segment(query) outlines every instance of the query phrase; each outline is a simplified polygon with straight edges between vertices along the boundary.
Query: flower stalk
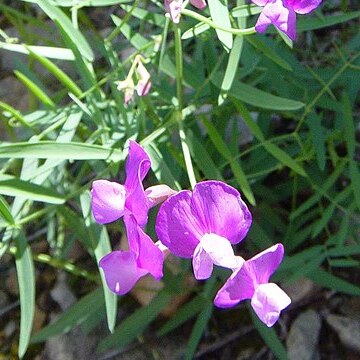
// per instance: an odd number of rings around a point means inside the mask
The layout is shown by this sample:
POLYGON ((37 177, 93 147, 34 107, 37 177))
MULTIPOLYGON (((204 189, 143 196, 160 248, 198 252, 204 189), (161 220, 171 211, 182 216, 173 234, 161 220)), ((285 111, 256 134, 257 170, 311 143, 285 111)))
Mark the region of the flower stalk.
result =
POLYGON ((183 90, 183 62, 182 49, 181 34, 181 30, 178 25, 174 24, 175 44, 176 70, 176 84, 178 105, 177 114, 177 119, 179 126, 179 134, 185 162, 185 164, 191 187, 194 188, 197 181, 195 176, 194 169, 192 163, 191 156, 185 132, 183 119, 184 120, 183 112, 182 111, 184 107, 183 90))

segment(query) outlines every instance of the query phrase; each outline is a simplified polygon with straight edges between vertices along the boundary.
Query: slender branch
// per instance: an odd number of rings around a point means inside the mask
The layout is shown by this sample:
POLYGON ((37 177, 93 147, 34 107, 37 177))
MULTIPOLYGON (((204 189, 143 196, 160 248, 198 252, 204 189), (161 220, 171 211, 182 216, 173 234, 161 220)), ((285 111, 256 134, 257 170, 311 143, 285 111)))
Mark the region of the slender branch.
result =
POLYGON ((255 27, 248 28, 242 29, 230 28, 226 28, 218 25, 208 18, 201 15, 193 11, 187 9, 183 9, 181 13, 184 15, 191 17, 197 20, 206 24, 215 29, 222 30, 222 31, 230 33, 234 35, 242 35, 240 36, 255 34, 256 32, 255 27))
POLYGON ((195 175, 192 163, 190 151, 187 142, 186 134, 184 128, 183 115, 182 111, 184 106, 183 91, 183 60, 182 53, 181 32, 180 28, 174 24, 175 42, 176 71, 176 84, 178 105, 177 114, 177 118, 179 125, 179 134, 181 142, 185 163, 190 184, 193 189, 197 181, 195 175))

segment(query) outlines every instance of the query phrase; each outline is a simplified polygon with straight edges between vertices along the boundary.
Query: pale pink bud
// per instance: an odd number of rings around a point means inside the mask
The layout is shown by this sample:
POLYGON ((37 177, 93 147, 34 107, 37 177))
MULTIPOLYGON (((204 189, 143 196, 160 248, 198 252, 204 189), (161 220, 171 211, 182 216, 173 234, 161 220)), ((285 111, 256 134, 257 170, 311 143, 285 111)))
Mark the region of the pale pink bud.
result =
POLYGON ((149 73, 141 61, 139 61, 138 64, 137 68, 137 72, 139 79, 136 90, 137 90, 137 94, 140 96, 144 96, 148 94, 151 88, 152 83, 151 85, 150 75, 149 73))
POLYGON ((168 197, 177 193, 178 192, 172 189, 168 186, 163 184, 159 185, 155 185, 150 187, 145 190, 145 193, 147 197, 150 201, 152 207, 166 200, 168 197))
POLYGON ((174 23, 179 23, 182 7, 183 0, 165 0, 165 7, 167 14, 169 14, 170 17, 174 23))
POLYGON ((207 5, 205 0, 190 0, 190 3, 195 7, 201 10, 205 8, 206 6, 207 5))

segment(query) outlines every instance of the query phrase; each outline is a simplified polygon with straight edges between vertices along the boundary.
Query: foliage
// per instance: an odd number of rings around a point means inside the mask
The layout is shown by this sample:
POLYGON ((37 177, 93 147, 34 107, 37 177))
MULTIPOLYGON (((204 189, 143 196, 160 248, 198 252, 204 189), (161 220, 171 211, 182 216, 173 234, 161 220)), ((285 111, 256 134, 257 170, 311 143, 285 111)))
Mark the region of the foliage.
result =
MULTIPOLYGON (((112 227, 109 234, 105 228, 94 223, 89 211, 88 191, 94 179, 120 179, 124 171, 125 148, 128 139, 136 139, 148 152, 152 161, 152 178, 177 189, 190 187, 204 179, 224 180, 241 191, 252 210, 254 221, 244 254, 253 253, 278 242, 285 243, 286 257, 276 277, 289 284, 304 276, 325 287, 351 295, 360 295, 360 286, 351 283, 342 269, 359 265, 360 244, 357 232, 360 206, 359 145, 355 136, 359 126, 360 38, 358 31, 360 12, 344 0, 342 9, 332 1, 327 1, 312 15, 298 19, 298 41, 293 43, 283 35, 235 35, 212 26, 246 28, 254 25, 258 12, 258 7, 245 5, 243 0, 229 3, 227 7, 220 0, 210 0, 201 22, 191 9, 184 12, 178 27, 165 17, 163 3, 155 1, 104 0, 100 1, 28 0, 17 6, 0 5, 6 20, 18 29, 19 39, 9 37, 1 30, 0 50, 13 52, 15 75, 29 91, 29 110, 21 111, 4 102, 0 102, 2 134, 0 145, 0 254, 14 254, 20 287, 21 317, 19 357, 25 354, 29 341, 37 342, 85 323, 92 316, 104 317, 105 312, 98 310, 105 306, 109 328, 114 333, 100 342, 99 350, 125 346, 143 332, 175 295, 188 293, 192 296, 158 333, 163 334, 178 327, 191 318, 197 318, 190 336, 186 356, 191 359, 213 312, 212 299, 223 275, 203 286, 186 289, 182 281, 189 269, 185 265, 176 276, 166 269, 165 286, 150 303, 115 326, 117 299, 104 287, 104 297, 96 288, 102 284, 97 265, 99 258, 110 250, 109 236, 115 243, 120 229, 112 227), (44 328, 30 339, 35 303, 35 277, 33 260, 68 271, 93 283, 92 291, 59 318, 56 324, 44 328), (146 68, 151 72, 152 88, 148 96, 134 98, 127 106, 115 82, 125 79, 133 60, 139 54, 147 61, 146 68), (68 260, 68 252, 74 242, 81 242, 94 266, 89 270, 68 260), (113 15, 104 20, 108 27, 106 33, 97 31, 91 11, 98 6, 109 6, 113 15), (32 249, 39 238, 28 241, 29 235, 45 228, 50 254, 37 254, 32 249), (341 30, 339 37, 329 38, 333 29, 341 30)), ((280 359, 286 353, 274 330, 269 333, 254 319, 254 325, 267 344, 280 359)))

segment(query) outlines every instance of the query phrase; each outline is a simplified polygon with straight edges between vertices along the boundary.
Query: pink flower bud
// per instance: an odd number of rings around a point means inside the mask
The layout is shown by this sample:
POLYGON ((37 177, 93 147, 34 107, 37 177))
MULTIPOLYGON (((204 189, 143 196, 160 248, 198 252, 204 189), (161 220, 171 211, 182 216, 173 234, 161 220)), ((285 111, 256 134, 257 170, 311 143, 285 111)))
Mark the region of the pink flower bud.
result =
POLYGON ((149 92, 151 88, 152 83, 151 85, 150 75, 141 61, 139 60, 137 68, 137 72, 139 79, 136 89, 138 95, 141 96, 146 96, 149 92))

